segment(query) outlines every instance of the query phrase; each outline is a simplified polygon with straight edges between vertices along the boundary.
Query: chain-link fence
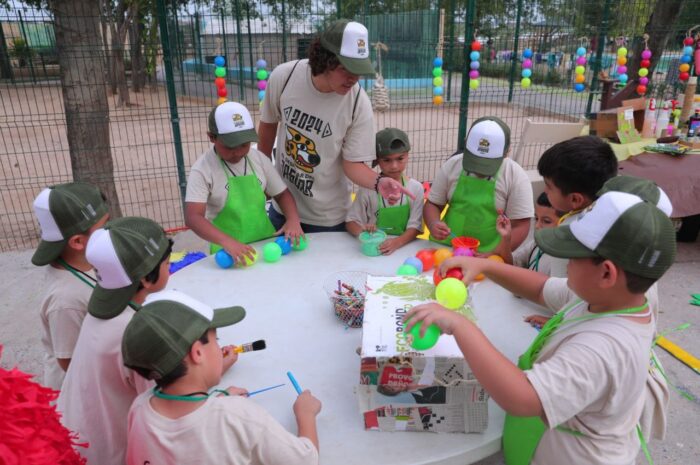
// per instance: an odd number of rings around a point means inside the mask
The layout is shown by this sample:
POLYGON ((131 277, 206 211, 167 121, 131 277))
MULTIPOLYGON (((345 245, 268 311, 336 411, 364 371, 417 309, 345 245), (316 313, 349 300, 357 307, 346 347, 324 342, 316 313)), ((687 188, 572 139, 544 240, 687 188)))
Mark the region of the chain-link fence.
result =
MULTIPOLYGON (((28 8, 0 9, 0 245, 2 251, 33 246, 39 233, 30 204, 44 186, 78 179, 112 187, 123 214, 148 216, 169 228, 183 226, 182 195, 189 167, 209 145, 205 117, 218 98, 214 81, 214 57, 224 56, 228 98, 245 103, 255 118, 259 118, 258 62, 265 59, 268 71, 281 62, 305 58, 310 41, 330 20, 346 16, 368 26, 371 54, 379 77, 359 81, 375 104, 376 129, 392 126, 405 130, 413 140, 409 175, 429 182, 443 161, 462 147, 466 131, 473 120, 486 114, 501 117, 511 126, 515 151, 527 120, 558 122, 576 121, 599 109, 600 79, 619 77, 616 50, 624 44, 630 51, 630 70, 646 33, 654 54, 649 94, 671 99, 683 89, 677 73, 685 31, 700 22, 700 0, 661 0, 618 2, 611 0, 383 0, 352 0, 332 2, 317 0, 220 0, 189 2, 181 0, 130 2, 122 0, 65 0, 62 12, 28 8), (442 105, 434 105, 433 61, 442 58, 442 105), (585 49, 585 91, 575 92, 577 49, 585 49), (91 29, 93 41, 71 36, 72 29, 91 29), (470 58, 472 41, 481 43, 477 66, 470 58), (479 72, 479 87, 470 89, 469 72, 479 72), (530 86, 521 86, 523 69, 530 69, 530 86), (529 67, 523 68, 525 49, 532 51, 529 67)), ((542 146, 527 147, 526 167, 531 167, 542 146)))

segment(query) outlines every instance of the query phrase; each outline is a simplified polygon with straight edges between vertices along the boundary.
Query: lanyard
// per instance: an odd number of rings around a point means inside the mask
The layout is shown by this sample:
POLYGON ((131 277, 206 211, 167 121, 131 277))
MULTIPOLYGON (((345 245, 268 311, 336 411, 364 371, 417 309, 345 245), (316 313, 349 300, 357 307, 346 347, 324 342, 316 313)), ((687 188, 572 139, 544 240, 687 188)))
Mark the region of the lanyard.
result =
MULTIPOLYGON (((58 263, 62 265, 66 269, 76 277, 83 282, 93 289, 96 287, 97 281, 96 279, 84 272, 73 267, 66 262, 62 258, 58 258, 58 263)), ((131 301, 130 300, 128 304, 133 310, 137 311, 141 308, 139 305, 131 301)))
POLYGON ((583 210, 581 209, 577 209, 579 210, 572 210, 562 215, 557 224, 558 225, 562 225, 565 220, 570 217, 577 214, 583 210))
POLYGON ((527 268, 535 271, 539 271, 539 266, 540 260, 543 254, 543 252, 539 247, 535 247, 529 256, 532 257, 532 253, 533 252, 537 251, 534 258, 532 258, 532 260, 528 262, 528 264, 527 268))
MULTIPOLYGON (((221 159, 223 164, 228 170, 233 177, 237 177, 237 176, 232 170, 228 163, 225 160, 221 159)), ((248 160, 246 155, 244 158, 244 171, 243 176, 247 176, 247 162, 248 160)))

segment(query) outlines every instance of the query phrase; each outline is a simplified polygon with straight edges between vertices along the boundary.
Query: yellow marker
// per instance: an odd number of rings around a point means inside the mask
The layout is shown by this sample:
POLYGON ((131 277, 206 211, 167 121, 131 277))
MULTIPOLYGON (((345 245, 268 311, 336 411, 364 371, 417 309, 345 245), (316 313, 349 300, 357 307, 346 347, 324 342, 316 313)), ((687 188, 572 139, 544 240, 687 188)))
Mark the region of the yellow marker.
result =
POLYGON ((679 346, 662 336, 657 339, 656 343, 676 358, 693 369, 696 373, 700 374, 700 359, 697 358, 683 349, 679 346))

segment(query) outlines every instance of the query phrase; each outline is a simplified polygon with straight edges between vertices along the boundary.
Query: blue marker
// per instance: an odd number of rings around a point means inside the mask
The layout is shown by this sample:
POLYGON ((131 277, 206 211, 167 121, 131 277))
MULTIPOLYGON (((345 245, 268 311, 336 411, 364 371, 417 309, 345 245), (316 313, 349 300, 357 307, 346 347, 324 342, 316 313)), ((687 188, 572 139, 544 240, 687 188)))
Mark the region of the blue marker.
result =
POLYGON ((280 384, 261 389, 248 393, 248 397, 264 392, 270 390, 280 387, 285 385, 285 383, 281 383, 283 384, 280 384))
POLYGON ((302 390, 297 381, 291 372, 292 371, 288 371, 287 374, 287 375, 298 394, 299 396, 302 392, 302 390))

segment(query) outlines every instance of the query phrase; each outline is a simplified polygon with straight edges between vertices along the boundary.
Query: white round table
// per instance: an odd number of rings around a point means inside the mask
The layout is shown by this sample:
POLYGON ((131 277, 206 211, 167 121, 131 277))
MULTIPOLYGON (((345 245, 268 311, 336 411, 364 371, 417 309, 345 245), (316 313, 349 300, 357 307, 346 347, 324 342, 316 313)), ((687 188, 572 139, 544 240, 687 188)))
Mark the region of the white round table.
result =
MULTIPOLYGON (((321 463, 325 465, 410 464, 466 464, 475 462, 500 450, 504 413, 493 401, 489 400, 489 426, 485 432, 477 434, 441 434, 398 432, 394 433, 365 431, 353 388, 359 383, 360 358, 355 351, 361 346, 361 329, 346 328, 335 316, 323 286, 326 277, 340 270, 358 270, 377 275, 393 275, 404 260, 422 248, 435 247, 433 243, 417 240, 388 256, 368 257, 361 254, 359 241, 346 233, 319 233, 308 235, 309 247, 304 251, 293 251, 274 264, 262 262, 262 247, 266 241, 254 245, 260 256, 259 262, 246 269, 220 269, 211 256, 184 268, 171 276, 168 288, 181 290, 215 307, 241 305, 247 310, 246 318, 239 324, 219 330, 220 345, 239 344, 264 338, 267 344, 266 350, 241 354, 238 361, 224 377, 220 386, 241 386, 251 391, 281 383, 288 385, 250 397, 268 411, 290 431, 297 432, 292 407, 297 394, 285 374, 291 370, 303 389, 309 389, 324 404, 318 419, 321 463)), ((515 297, 509 292, 489 281, 474 284, 471 295, 478 325, 500 351, 514 362, 536 335, 536 331, 523 321, 523 316, 540 311, 536 305, 515 297)))

